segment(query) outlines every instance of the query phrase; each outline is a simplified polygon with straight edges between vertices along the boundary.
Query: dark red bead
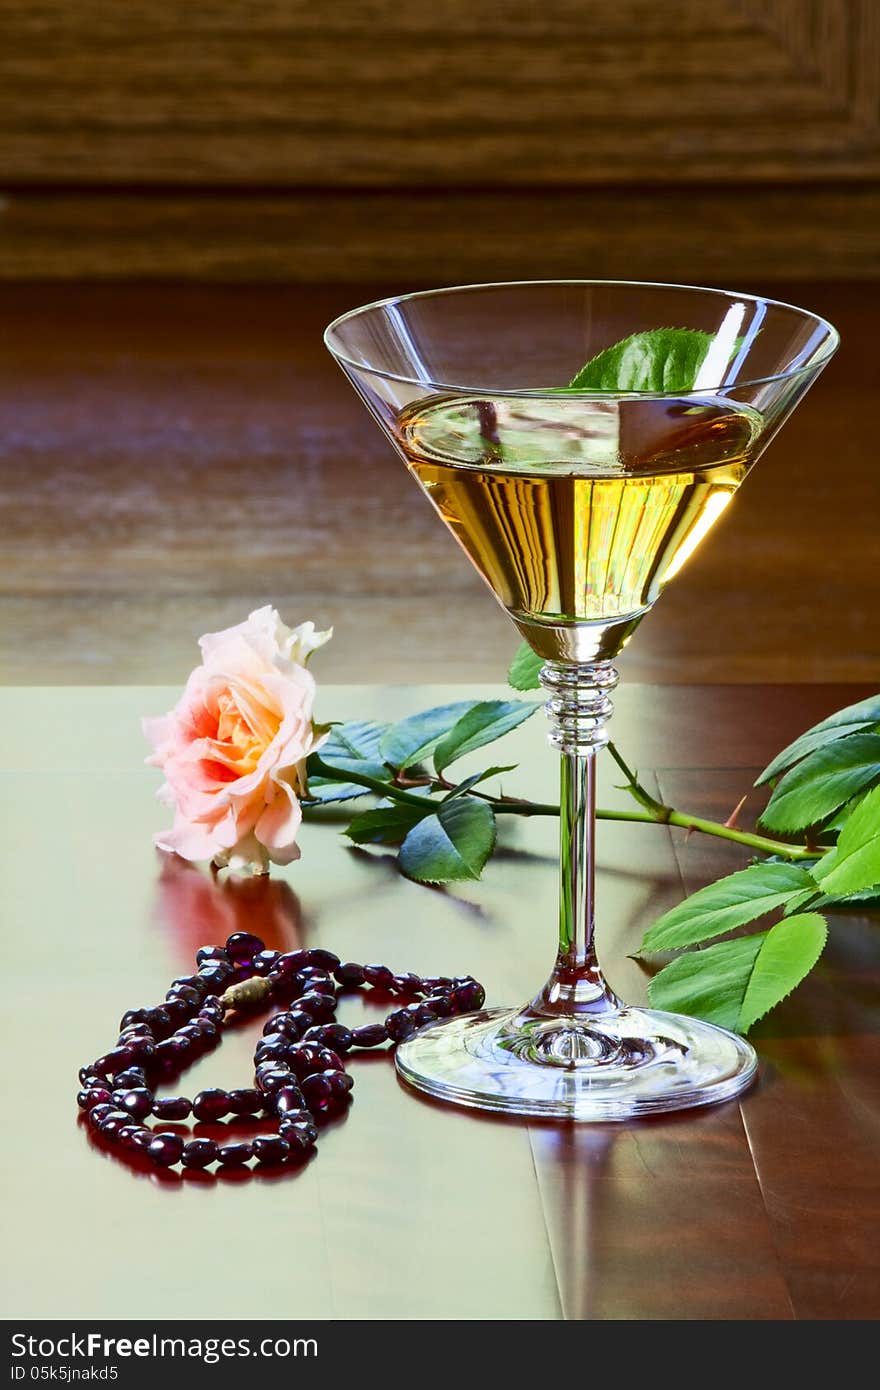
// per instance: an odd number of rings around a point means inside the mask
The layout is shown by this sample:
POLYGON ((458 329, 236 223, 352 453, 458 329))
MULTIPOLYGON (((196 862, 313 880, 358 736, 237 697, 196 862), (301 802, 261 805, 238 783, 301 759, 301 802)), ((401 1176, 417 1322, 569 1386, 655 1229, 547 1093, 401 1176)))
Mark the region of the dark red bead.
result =
POLYGON ((77 1096, 77 1103, 80 1109, 88 1111, 99 1105, 111 1102, 111 1093, 107 1088, 94 1087, 79 1092, 77 1096))
POLYGON ((377 964, 366 964, 364 968, 364 977, 366 982, 376 988, 387 990, 392 986, 394 977, 392 972, 388 967, 377 964))
POLYGON ((203 996, 202 992, 185 985, 174 985, 167 993, 166 997, 168 1001, 179 1000, 194 1009, 200 1006, 203 996))
POLYGON ((340 1024, 321 1024, 308 1029, 303 1038, 303 1042, 315 1042, 331 1048, 340 1053, 348 1051, 352 1045, 352 1030, 340 1024))
POLYGON ((100 1060, 110 1073, 114 1075, 130 1066, 136 1059, 128 1045, 115 1048, 100 1060))
POLYGON ((368 1048, 380 1045, 388 1040, 389 1036, 385 1023, 374 1023, 360 1026, 352 1030, 352 1046, 368 1048))
POLYGON ((151 1112, 153 1101, 152 1093, 147 1088, 137 1088, 126 1091, 120 1101, 120 1108, 124 1110, 133 1118, 138 1120, 146 1117, 151 1112))
POLYGON ((271 1164, 283 1162, 290 1152, 288 1143, 278 1135, 259 1135, 252 1142, 254 1155, 260 1162, 271 1164))
POLYGON ((226 950, 222 947, 211 945, 206 945, 197 950, 195 959, 199 966, 210 962, 211 963, 220 961, 224 962, 228 962, 228 956, 226 950))
POLYGON ((249 1141, 238 1141, 219 1147, 217 1156, 221 1164, 231 1167, 240 1167, 247 1163, 254 1155, 253 1144, 249 1141))
POLYGON ((87 1121, 91 1129, 98 1130, 105 1119, 113 1112, 115 1108, 111 1102, 102 1102, 102 1103, 90 1109, 87 1113, 87 1121))
POLYGON ((278 952, 268 950, 264 950, 255 955, 252 964, 255 975, 266 976, 275 965, 278 958, 278 952))
POLYGON ((234 975, 234 968, 228 961, 217 961, 216 963, 208 964, 201 968, 199 973, 209 990, 209 997, 214 994, 221 993, 234 975))
POLYGON ((83 1089, 87 1090, 96 1089, 108 1089, 108 1081, 104 1076, 100 1076, 96 1074, 86 1074, 85 1078, 81 1078, 83 1089))
POLYGON ((229 1109, 232 1114, 239 1115, 249 1115, 257 1113, 262 1107, 263 1099, 259 1091, 253 1088, 242 1088, 231 1091, 228 1095, 229 1109))
POLYGON ((122 1017, 119 1027, 121 1032, 131 1025, 139 1025, 147 1022, 147 1016, 149 1011, 144 1009, 128 1010, 122 1017))
POLYGON ((295 1048, 291 1058, 291 1064, 296 1075, 300 1077, 330 1068, 339 1069, 344 1068, 340 1057, 329 1048, 311 1043, 302 1043, 295 1048))
POLYGON ((457 1012, 469 1012, 481 1009, 485 1001, 485 991, 477 981, 469 980, 455 987, 451 996, 451 1002, 453 1009, 457 1012))
POLYGON ((121 1147, 127 1150, 135 1150, 138 1146, 137 1136, 141 1133, 150 1133, 137 1124, 133 1123, 119 1129, 117 1136, 118 1141, 121 1147))
POLYGON ((181 1159, 184 1147, 184 1141, 181 1136, 170 1132, 159 1132, 154 1135, 147 1151, 156 1164, 163 1167, 172 1165, 181 1159))
POLYGON ((354 1083, 353 1078, 344 1071, 336 1069, 329 1069, 321 1073, 327 1080, 331 1088, 332 1093, 335 1098, 342 1099, 353 1089, 354 1083))
POLYGON ((283 1068, 274 1066, 264 1070, 260 1067, 256 1074, 257 1087, 266 1094, 273 1094, 291 1082, 291 1069, 287 1067, 283 1068))
POLYGON ((423 992, 422 980, 418 976, 411 973, 394 976, 393 985, 394 989, 402 994, 411 996, 423 992))
POLYGON ((390 1039, 395 1042, 407 1041, 418 1029, 415 1021, 406 1009, 400 1009, 388 1015, 385 1021, 385 1025, 390 1039))
POLYGON ((309 1117, 309 1122, 295 1122, 290 1124, 284 1123, 279 1128, 280 1135, 288 1145, 292 1158, 309 1152, 314 1146, 318 1133, 316 1128, 309 1117))
POLYGON ((335 995, 335 987, 330 976, 326 971, 316 967, 306 967, 298 972, 295 978, 296 985, 304 991, 328 992, 335 995))
POLYGON ((187 1142, 184 1147, 182 1157, 182 1164, 188 1168, 201 1169, 217 1159, 219 1150, 217 1143, 211 1139, 197 1138, 187 1142))
POLYGON ((146 1074, 144 1068, 131 1067, 117 1074, 115 1080, 114 1089, 126 1091, 133 1088, 144 1087, 146 1083, 146 1074))
POLYGON ((183 1096, 159 1098, 153 1101, 153 1114, 158 1118, 168 1120, 184 1120, 189 1117, 192 1107, 190 1100, 183 1096))
POLYGON ((229 1112, 229 1096, 225 1090, 218 1088, 207 1088, 197 1094, 193 1102, 192 1109, 195 1119, 203 1121, 214 1121, 222 1118, 229 1112))
POLYGON ((169 1018, 172 1027, 176 1029, 181 1025, 187 1022, 193 1012, 192 1008, 181 1000, 177 999, 172 999, 167 1001, 163 1007, 169 1018))
POLYGON ((84 1066, 79 1069, 78 1076, 79 1081, 82 1086, 87 1087, 92 1084, 98 1084, 102 1086, 106 1084, 106 1079, 105 1075, 97 1070, 94 1064, 88 1066, 84 1066))
POLYGON ((131 1038, 125 1045, 136 1063, 148 1062, 155 1054, 157 1044, 151 1034, 147 1035, 139 1035, 131 1038))
POLYGON ((265 944, 259 937, 247 932, 238 932, 231 935, 225 943, 225 948, 228 958, 236 965, 246 962, 252 961, 257 954, 265 950, 265 944))
POLYGON ((144 1037, 152 1039, 152 1031, 146 1023, 132 1023, 120 1028, 119 1036, 117 1044, 119 1046, 124 1045, 137 1037, 144 1037))
POLYGON ((188 1061, 192 1050, 188 1041, 173 1035, 158 1043, 153 1061, 161 1070, 170 1071, 180 1070, 188 1061))
POLYGON ((166 1036, 171 1026, 170 1016, 164 1007, 160 1006, 146 1011, 144 1020, 157 1038, 166 1036))
POLYGON ((438 1015, 433 1007, 423 1003, 418 1006, 413 1015, 418 1027, 422 1027, 429 1023, 437 1021, 438 1015))
POLYGON ((142 1151, 148 1150, 154 1136, 152 1130, 146 1127, 134 1126, 130 1126, 136 1131, 132 1137, 132 1145, 135 1150, 142 1151))
POLYGON ((288 1016, 290 1021, 288 1026, 290 1033, 295 1033, 297 1037, 301 1037, 304 1032, 313 1025, 315 1021, 309 1014, 294 1007, 289 1011, 288 1016))
POLYGON ((99 1128, 100 1132, 107 1137, 113 1138, 124 1127, 131 1124, 132 1117, 126 1112, 119 1109, 113 1109, 100 1123, 99 1128))
POLYGON ((304 1094, 298 1086, 289 1085, 283 1087, 274 1094, 274 1107, 277 1113, 282 1114, 298 1111, 303 1108, 304 1100, 304 1094))
POLYGON ((365 983, 365 974, 363 966, 354 962, 344 962, 335 967, 333 971, 335 978, 340 985, 350 988, 357 987, 365 983))
POLYGON ((333 971, 340 963, 340 959, 338 955, 324 948, 309 948, 308 953, 308 962, 310 967, 317 967, 325 971, 333 971))
POLYGON ((298 1008, 313 1020, 320 1022, 328 1022, 335 1016, 336 1008, 335 995, 331 996, 325 993, 321 993, 310 990, 298 1000, 298 1008))
POLYGON ((283 1136, 289 1127, 300 1125, 313 1125, 313 1118, 311 1113, 305 1106, 303 1101, 302 1108, 286 1112, 279 1116, 279 1131, 283 1136))
POLYGON ((302 1090, 308 1108, 313 1111, 324 1109, 330 1102, 336 1099, 336 1092, 326 1072, 320 1072, 305 1077, 302 1083, 302 1090))
POLYGON ((450 1016, 453 1012, 452 1006, 449 998, 445 995, 430 995, 425 999, 424 1003, 434 1011, 435 1015, 439 1018, 450 1016))
POLYGON ((302 949, 280 954, 275 963, 273 969, 278 975, 290 979, 308 965, 309 951, 302 949))
POLYGON ((200 999, 207 993, 205 984, 200 975, 197 973, 178 977, 172 981, 171 989, 176 989, 181 986, 185 986, 196 990, 200 999))
POLYGON ((290 1040, 279 1035, 270 1035, 260 1042, 255 1049, 254 1057, 256 1064, 268 1061, 287 1061, 292 1045, 290 1040))

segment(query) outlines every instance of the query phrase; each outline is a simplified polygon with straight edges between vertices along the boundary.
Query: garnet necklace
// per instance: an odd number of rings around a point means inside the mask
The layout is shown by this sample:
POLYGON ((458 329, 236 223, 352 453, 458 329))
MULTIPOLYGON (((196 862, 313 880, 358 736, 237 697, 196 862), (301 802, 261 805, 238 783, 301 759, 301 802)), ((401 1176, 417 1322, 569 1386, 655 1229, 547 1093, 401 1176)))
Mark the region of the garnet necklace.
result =
POLYGON ((333 952, 317 947, 278 954, 249 932, 230 935, 224 947, 204 946, 196 954, 197 973, 174 980, 162 1005, 125 1012, 115 1048, 78 1072, 81 1088, 76 1100, 92 1129, 123 1150, 144 1152, 159 1167, 204 1168, 213 1163, 240 1169, 252 1159, 266 1165, 301 1161, 312 1153, 318 1133, 316 1123, 348 1105, 353 1082, 342 1059, 350 1050, 404 1041, 427 1023, 482 1007, 484 988, 470 976, 454 978, 395 975, 388 967, 342 962, 333 952), (271 998, 282 1006, 266 1023, 254 1054, 255 1086, 229 1091, 213 1087, 202 1091, 192 1101, 182 1096, 156 1098, 156 1084, 181 1072, 201 1053, 217 1046, 223 1026, 244 1011, 266 1004, 271 998), (226 1116, 256 1116, 262 1114, 277 1118, 277 1132, 228 1143, 151 1128, 142 1122, 150 1115, 165 1121, 220 1121, 226 1116), (410 1001, 388 1014, 384 1021, 350 1029, 334 1021, 340 995, 363 986, 410 1001))

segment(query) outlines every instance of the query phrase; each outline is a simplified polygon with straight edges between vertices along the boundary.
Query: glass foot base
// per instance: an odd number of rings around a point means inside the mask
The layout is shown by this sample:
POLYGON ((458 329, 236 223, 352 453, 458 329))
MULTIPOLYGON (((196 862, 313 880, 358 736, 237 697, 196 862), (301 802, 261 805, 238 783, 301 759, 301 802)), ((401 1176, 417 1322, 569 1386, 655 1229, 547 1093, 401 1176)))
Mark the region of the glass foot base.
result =
POLYGON ((587 1121, 619 1121, 720 1102, 736 1096, 754 1080, 758 1064, 754 1050, 743 1038, 695 1018, 670 1013, 626 1007, 597 1017, 545 1016, 527 1010, 489 1010, 431 1024, 396 1049, 396 1068, 407 1083, 440 1099, 463 1106, 517 1114, 587 1121))

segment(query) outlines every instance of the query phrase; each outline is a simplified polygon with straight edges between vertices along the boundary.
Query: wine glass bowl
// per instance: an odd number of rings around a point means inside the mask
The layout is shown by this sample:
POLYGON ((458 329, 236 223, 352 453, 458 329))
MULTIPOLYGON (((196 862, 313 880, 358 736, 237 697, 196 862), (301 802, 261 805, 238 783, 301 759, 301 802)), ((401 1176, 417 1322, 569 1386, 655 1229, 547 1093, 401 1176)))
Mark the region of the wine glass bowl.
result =
POLYGON ((561 754, 561 879, 558 951, 551 977, 530 1003, 519 1009, 490 1010, 430 1025, 397 1049, 397 1068, 409 1083, 438 1097, 479 1108, 579 1119, 618 1119, 711 1103, 735 1095, 754 1079, 755 1052, 744 1039, 699 1019, 622 1005, 602 976, 594 951, 595 759, 606 742, 617 673, 611 663, 660 595, 716 524, 757 458, 836 349, 838 336, 827 322, 803 310, 758 297, 696 288, 619 282, 553 281, 459 287, 398 297, 354 310, 332 323, 324 335, 328 347, 469 559, 539 657, 553 744, 561 754))

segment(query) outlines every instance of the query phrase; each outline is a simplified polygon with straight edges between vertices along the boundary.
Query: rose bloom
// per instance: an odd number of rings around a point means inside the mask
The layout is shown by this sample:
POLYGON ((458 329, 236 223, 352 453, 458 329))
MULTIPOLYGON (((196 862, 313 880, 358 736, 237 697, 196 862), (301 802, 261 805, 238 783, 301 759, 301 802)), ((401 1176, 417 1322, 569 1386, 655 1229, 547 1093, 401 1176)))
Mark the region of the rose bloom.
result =
POLYGON ((311 622, 289 630, 271 606, 253 611, 244 623, 200 638, 203 661, 190 675, 181 699, 167 716, 143 720, 143 730, 155 749, 146 762, 161 768, 166 779, 157 796, 175 811, 173 828, 155 837, 157 846, 189 860, 210 859, 216 864, 267 872, 269 862, 286 865, 301 855, 295 840, 303 817, 299 799, 306 787, 304 760, 325 741, 326 733, 317 731, 312 718, 316 685, 305 664, 311 652, 331 638, 332 630, 318 634, 311 622))

